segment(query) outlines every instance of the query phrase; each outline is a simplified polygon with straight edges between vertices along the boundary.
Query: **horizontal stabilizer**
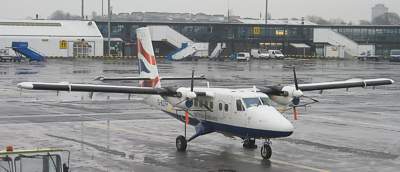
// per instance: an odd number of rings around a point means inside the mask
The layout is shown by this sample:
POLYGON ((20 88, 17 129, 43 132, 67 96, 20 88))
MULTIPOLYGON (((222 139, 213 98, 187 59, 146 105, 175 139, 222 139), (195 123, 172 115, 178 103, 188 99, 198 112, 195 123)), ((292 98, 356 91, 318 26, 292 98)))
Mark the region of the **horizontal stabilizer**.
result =
MULTIPOLYGON (((110 78, 102 76, 99 77, 98 77, 94 80, 107 81, 124 81, 129 80, 136 81, 147 80, 151 80, 155 78, 134 77, 116 77, 110 78)), ((193 78, 189 77, 161 77, 160 80, 190 80, 193 78)), ((204 75, 200 75, 202 76, 197 76, 192 79, 196 80, 206 80, 207 78, 206 79, 204 75)))

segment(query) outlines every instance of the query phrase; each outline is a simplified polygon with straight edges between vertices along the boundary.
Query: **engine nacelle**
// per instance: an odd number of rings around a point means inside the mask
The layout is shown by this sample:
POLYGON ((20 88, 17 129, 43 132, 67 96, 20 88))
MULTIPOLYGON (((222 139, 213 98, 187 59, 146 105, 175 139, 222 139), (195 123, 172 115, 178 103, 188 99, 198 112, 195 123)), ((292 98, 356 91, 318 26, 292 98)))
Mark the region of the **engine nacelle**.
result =
POLYGON ((169 103, 175 107, 183 109, 188 109, 192 108, 193 104, 193 99, 187 99, 183 97, 179 98, 175 97, 167 97, 166 99, 169 103))
POLYGON ((175 92, 179 93, 180 97, 183 98, 189 99, 193 99, 197 97, 196 93, 184 88, 180 88, 175 92))
MULTIPOLYGON (((284 86, 281 91, 286 92, 287 94, 287 96, 272 96, 271 99, 275 102, 280 105, 287 106, 294 103, 293 102, 294 98, 298 98, 302 96, 303 96, 303 92, 300 90, 295 90, 297 89, 293 86, 284 86)), ((297 104, 300 102, 296 102, 297 104)))

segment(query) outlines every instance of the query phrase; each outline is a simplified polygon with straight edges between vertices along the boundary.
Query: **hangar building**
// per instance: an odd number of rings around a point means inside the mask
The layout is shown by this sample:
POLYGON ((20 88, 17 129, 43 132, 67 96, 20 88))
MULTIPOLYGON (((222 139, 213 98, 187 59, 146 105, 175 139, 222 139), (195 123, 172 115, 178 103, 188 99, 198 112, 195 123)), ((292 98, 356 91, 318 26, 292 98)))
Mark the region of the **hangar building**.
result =
POLYGON ((28 51, 32 51, 40 54, 45 57, 52 56, 70 57, 77 56, 103 56, 103 37, 94 21, 67 21, 45 20, 0 20, 0 55, 5 56, 14 56, 18 54, 13 46, 17 46, 21 45, 27 46, 28 51))

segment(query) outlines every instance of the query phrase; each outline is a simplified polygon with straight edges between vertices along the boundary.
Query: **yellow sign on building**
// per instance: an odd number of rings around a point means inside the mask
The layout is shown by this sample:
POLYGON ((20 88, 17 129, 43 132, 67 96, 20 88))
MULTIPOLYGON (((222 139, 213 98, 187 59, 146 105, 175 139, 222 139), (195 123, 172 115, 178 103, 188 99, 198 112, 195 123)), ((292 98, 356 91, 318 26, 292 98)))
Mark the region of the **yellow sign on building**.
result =
POLYGON ((68 47, 68 42, 65 40, 61 40, 59 43, 59 48, 62 49, 67 49, 68 47))
POLYGON ((283 36, 287 35, 287 31, 285 30, 276 30, 275 33, 276 36, 283 36))
POLYGON ((261 27, 253 27, 253 34, 256 35, 260 35, 261 33, 261 27))

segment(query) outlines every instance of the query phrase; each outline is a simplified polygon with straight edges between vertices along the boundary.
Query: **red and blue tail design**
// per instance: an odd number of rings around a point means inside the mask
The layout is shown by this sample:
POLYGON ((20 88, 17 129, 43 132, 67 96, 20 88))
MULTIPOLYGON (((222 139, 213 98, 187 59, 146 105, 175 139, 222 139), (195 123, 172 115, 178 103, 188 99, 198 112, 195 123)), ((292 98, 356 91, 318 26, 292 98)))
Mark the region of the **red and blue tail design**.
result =
POLYGON ((138 58, 139 76, 145 78, 151 78, 151 80, 148 80, 140 81, 140 85, 143 87, 161 87, 159 73, 158 75, 158 70, 154 53, 149 29, 146 27, 142 28, 140 28, 136 30, 137 36, 137 42, 138 58))

